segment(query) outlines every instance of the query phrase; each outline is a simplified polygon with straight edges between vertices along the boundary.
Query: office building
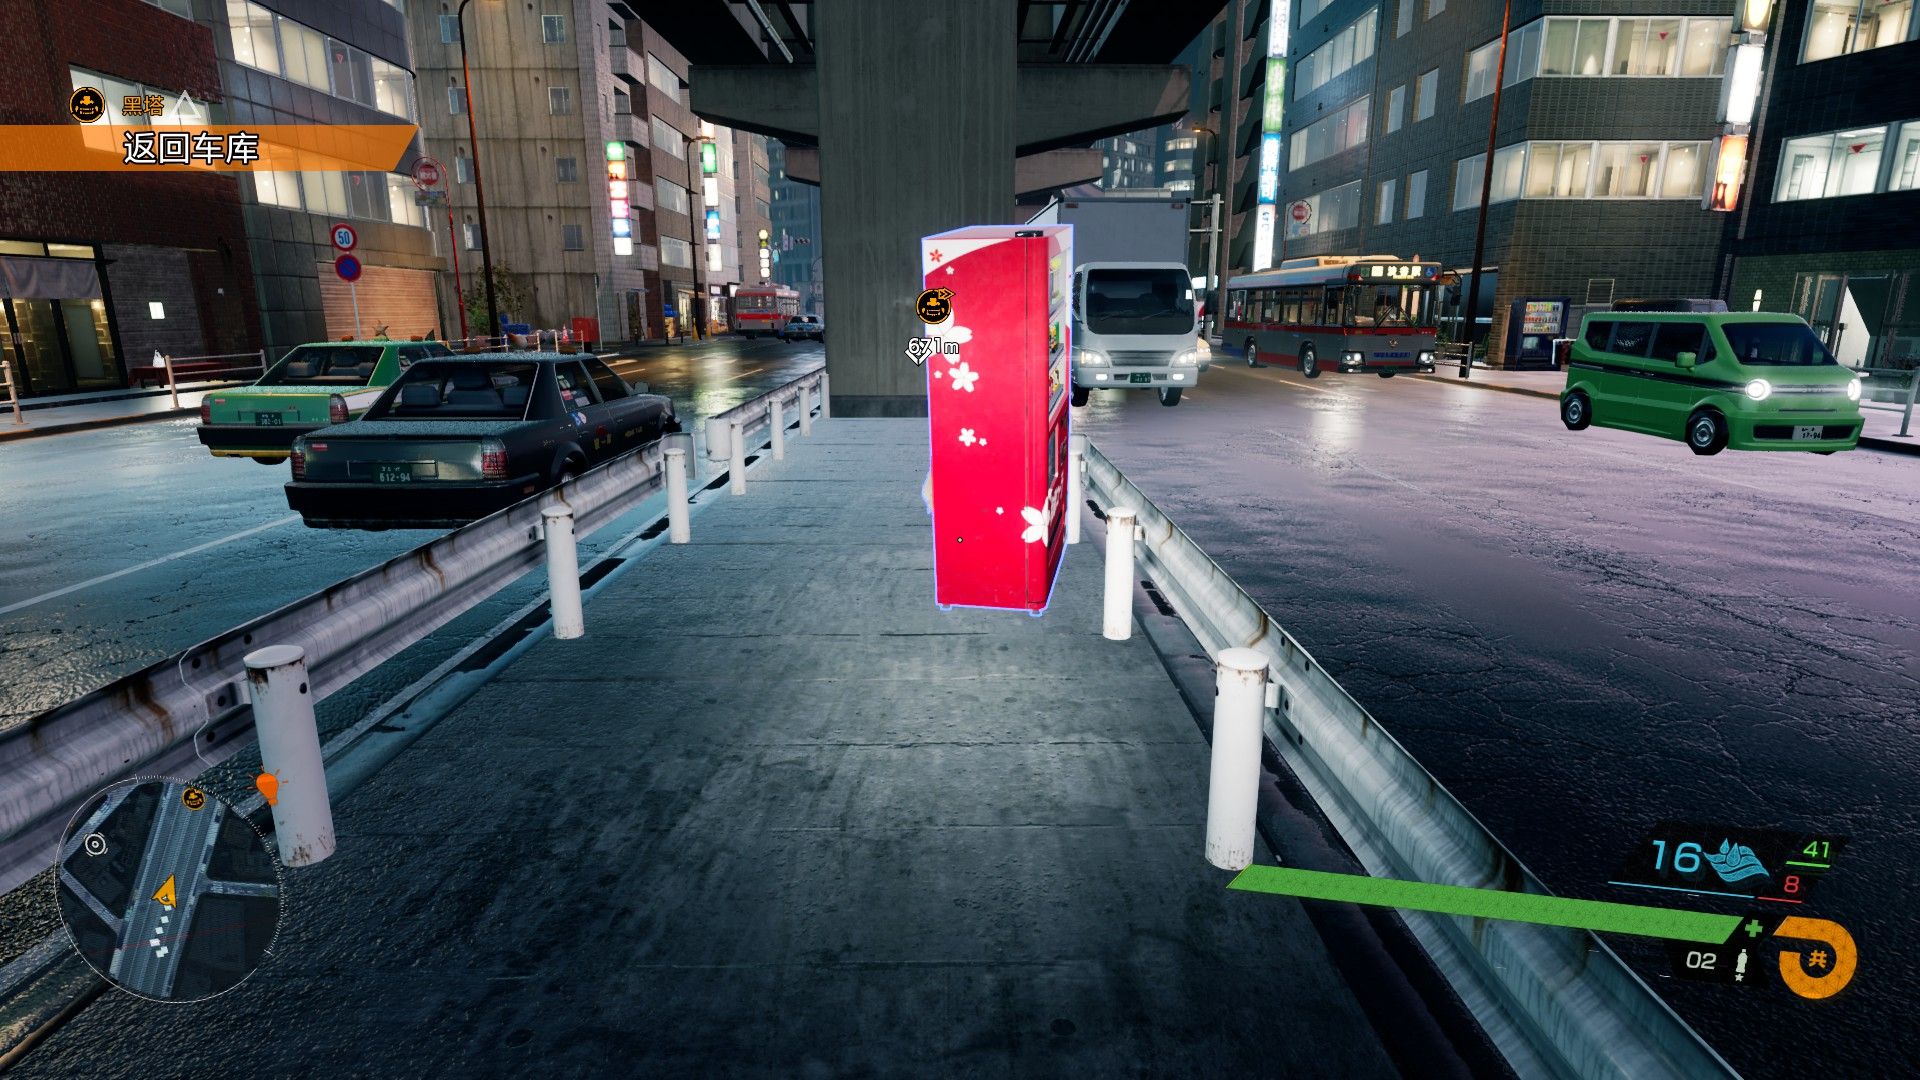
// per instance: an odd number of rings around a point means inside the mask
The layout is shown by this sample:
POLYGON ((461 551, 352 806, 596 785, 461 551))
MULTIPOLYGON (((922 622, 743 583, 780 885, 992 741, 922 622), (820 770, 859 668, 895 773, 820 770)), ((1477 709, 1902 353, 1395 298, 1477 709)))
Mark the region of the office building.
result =
MULTIPOLYGON (((253 270, 242 204, 245 181, 233 173, 0 172, 0 357, 8 360, 23 397, 123 388, 134 365, 149 365, 155 351, 184 356, 250 351, 261 346, 253 270)), ((84 5, 15 3, 0 5, 0 38, 40 44, 13 59, 0 93, 0 107, 14 124, 72 124, 68 101, 78 87, 93 86, 108 105, 98 124, 172 124, 183 92, 217 109, 223 101, 215 30, 192 20, 185 3, 104 0, 84 5), (163 99, 161 116, 145 115, 149 95, 163 99), (122 115, 128 97, 141 106, 136 115, 122 115)))
POLYGON ((791 179, 786 172, 786 147, 777 140, 768 140, 771 181, 771 231, 776 249, 772 257, 773 280, 797 290, 802 313, 824 315, 824 278, 820 261, 821 214, 819 189, 817 185, 791 179))
MULTIPOLYGON (((386 333, 398 338, 448 332, 437 301, 436 279, 447 253, 446 237, 436 237, 407 171, 422 147, 417 139, 392 172, 254 172, 241 181, 246 230, 257 295, 262 342, 273 357, 302 342, 386 333), (353 254, 364 270, 351 286, 336 273, 332 226, 348 223, 359 235, 353 254)), ((215 120, 237 124, 392 124, 413 122, 419 114, 405 17, 393 0, 227 0, 195 6, 215 32, 224 101, 215 110, 215 120)))
POLYGON ((1753 161, 1737 206, 1728 216, 1724 295, 1731 307, 1794 312, 1816 326, 1841 362, 1854 366, 1911 368, 1920 364, 1920 87, 1910 75, 1920 54, 1920 30, 1910 4, 1871 0, 1775 0, 1763 17, 1763 94, 1752 124, 1753 161))

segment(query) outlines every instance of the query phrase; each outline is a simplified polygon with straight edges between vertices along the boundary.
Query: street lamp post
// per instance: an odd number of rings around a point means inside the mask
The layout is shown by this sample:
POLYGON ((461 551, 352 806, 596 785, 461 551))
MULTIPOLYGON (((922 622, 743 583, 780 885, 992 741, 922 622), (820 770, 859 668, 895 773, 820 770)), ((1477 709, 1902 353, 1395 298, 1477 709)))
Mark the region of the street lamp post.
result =
MULTIPOLYGON (((1207 185, 1211 193, 1206 202, 1209 207, 1207 279, 1208 286, 1207 327, 1209 338, 1218 327, 1218 311, 1223 275, 1220 265, 1219 250, 1223 197, 1217 185, 1207 185)), ((1209 152, 1203 159, 1195 177, 1196 184, 1206 184, 1205 178, 1218 144, 1218 133, 1203 124, 1194 124, 1193 129, 1196 134, 1204 134, 1209 137, 1209 152)))
POLYGON ((1469 379, 1472 360, 1474 330, 1477 325, 1477 308, 1483 270, 1486 225, 1492 184, 1498 121, 1504 77, 1504 60, 1507 49, 1512 0, 1505 0, 1500 40, 1493 76, 1492 113, 1489 123, 1471 276, 1465 309, 1462 313, 1461 327, 1466 346, 1461 355, 1458 378, 1469 379))
POLYGON ((695 287, 694 306, 694 335, 697 342, 703 337, 703 324, 706 304, 705 287, 702 281, 701 268, 705 253, 704 224, 696 222, 692 211, 695 204, 694 172, 695 144, 706 140, 683 135, 686 149, 688 188, 688 214, 690 225, 690 235, 699 240, 699 250, 694 256, 693 274, 695 287))
MULTIPOLYGON (((464 13, 471 0, 462 0, 456 14, 462 65, 463 89, 469 128, 470 150, 475 190, 483 268, 483 278, 489 321, 489 339, 501 328, 491 259, 484 193, 471 86, 471 77, 464 28, 464 13)), ((464 296, 459 301, 464 312, 464 296)))

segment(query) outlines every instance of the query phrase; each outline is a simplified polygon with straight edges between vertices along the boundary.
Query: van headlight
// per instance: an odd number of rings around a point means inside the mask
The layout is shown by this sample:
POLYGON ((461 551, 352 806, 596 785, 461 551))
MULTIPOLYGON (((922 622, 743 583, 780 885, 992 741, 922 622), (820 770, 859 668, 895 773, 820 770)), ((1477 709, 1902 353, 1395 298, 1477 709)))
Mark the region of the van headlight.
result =
POLYGON ((1771 383, 1764 379, 1755 379, 1746 384, 1745 389, 1746 396, 1755 401, 1764 401, 1769 397, 1772 391, 1771 383))
POLYGON ((1108 358, 1105 354, 1095 350, 1085 349, 1080 349, 1075 352, 1074 362, 1079 365, 1088 366, 1107 366, 1109 362, 1108 358))
POLYGON ((1195 349, 1186 349, 1174 355, 1171 363, 1176 366, 1193 366, 1199 363, 1199 352, 1195 349))
POLYGON ((1851 401, 1857 402, 1861 399, 1863 391, 1863 380, 1856 378, 1849 381, 1845 392, 1847 397, 1851 401))

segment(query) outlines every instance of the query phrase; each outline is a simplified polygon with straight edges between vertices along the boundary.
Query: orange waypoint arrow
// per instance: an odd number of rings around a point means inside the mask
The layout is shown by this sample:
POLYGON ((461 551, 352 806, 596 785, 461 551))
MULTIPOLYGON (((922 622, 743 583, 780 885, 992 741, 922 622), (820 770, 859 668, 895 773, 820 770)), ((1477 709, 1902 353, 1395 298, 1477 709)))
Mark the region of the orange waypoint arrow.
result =
POLYGON ((176 906, 176 884, 174 875, 170 875, 153 895, 152 899, 168 907, 176 906))

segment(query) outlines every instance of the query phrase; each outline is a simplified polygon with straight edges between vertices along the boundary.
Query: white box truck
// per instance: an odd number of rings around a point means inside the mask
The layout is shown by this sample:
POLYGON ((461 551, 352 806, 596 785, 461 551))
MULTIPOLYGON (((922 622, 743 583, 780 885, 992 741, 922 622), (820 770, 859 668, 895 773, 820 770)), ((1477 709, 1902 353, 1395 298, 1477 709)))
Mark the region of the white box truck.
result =
POLYGON ((1131 197, 1110 194, 1096 197, 1055 199, 1029 223, 1073 225, 1072 404, 1082 406, 1096 389, 1152 389, 1163 405, 1174 406, 1210 363, 1210 350, 1199 334, 1199 321, 1188 263, 1189 201, 1165 196, 1131 197))

